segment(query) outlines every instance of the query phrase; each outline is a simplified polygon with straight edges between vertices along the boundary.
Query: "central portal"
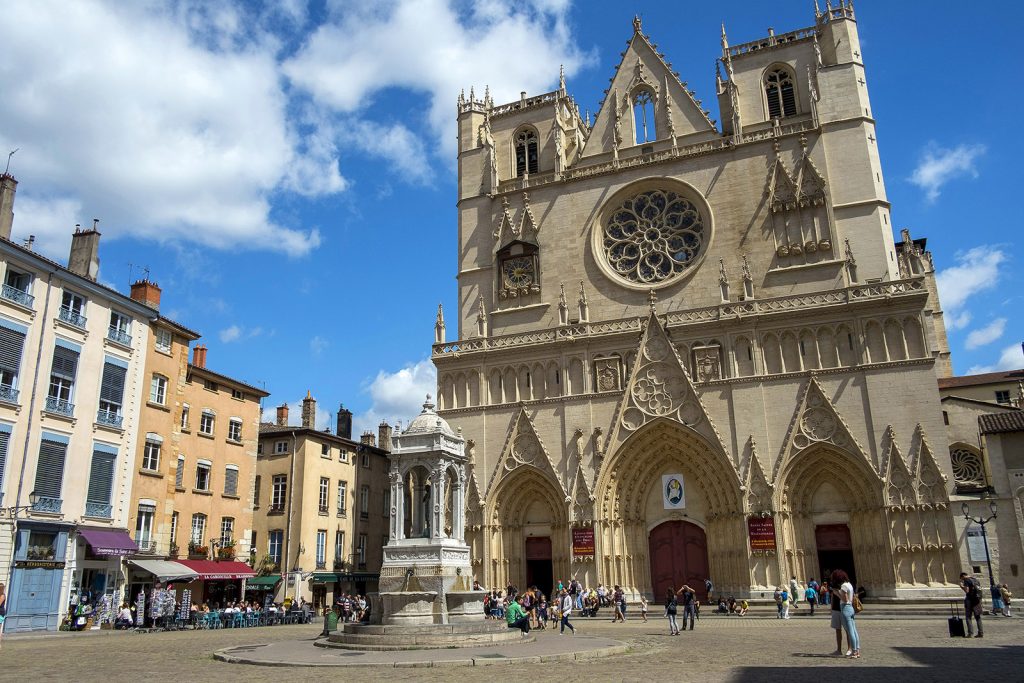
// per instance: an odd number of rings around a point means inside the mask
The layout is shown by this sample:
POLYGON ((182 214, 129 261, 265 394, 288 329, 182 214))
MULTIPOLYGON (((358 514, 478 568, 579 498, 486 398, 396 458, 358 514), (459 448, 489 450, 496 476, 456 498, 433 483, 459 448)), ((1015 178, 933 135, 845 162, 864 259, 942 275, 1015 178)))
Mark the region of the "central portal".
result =
POLYGON ((538 587, 546 596, 550 596, 553 586, 552 542, 550 537, 528 537, 525 542, 526 572, 527 582, 523 589, 534 586, 538 587))
POLYGON ((677 591, 686 583, 691 587, 702 602, 708 598, 704 580, 709 577, 706 535, 703 529, 693 523, 682 521, 667 521, 652 529, 649 536, 649 553, 651 564, 651 580, 654 601, 662 601, 669 587, 677 591))
POLYGON ((822 579, 827 579, 828 574, 835 569, 842 569, 849 575, 852 585, 857 586, 851 534, 848 524, 829 524, 825 525, 816 525, 815 534, 819 572, 822 579))

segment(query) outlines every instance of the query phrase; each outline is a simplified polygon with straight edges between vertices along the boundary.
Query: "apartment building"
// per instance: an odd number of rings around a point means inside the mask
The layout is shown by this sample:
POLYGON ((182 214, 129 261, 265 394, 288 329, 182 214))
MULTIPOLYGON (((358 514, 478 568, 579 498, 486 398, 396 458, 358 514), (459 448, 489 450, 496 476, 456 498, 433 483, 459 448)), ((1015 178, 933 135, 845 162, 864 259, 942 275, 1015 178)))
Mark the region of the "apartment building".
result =
POLYGON ((70 594, 85 591, 96 601, 117 601, 123 589, 122 556, 135 550, 128 532, 129 498, 140 409, 145 391, 145 370, 151 323, 158 317, 155 309, 98 282, 100 233, 97 225, 74 233, 66 266, 33 251, 30 239, 24 246, 11 241, 16 180, 6 173, 0 177, 0 463, 0 501, 5 513, 0 520, 0 581, 6 582, 8 598, 5 631, 56 630, 70 594))
POLYGON ((276 423, 261 425, 255 492, 256 517, 253 544, 259 553, 263 585, 273 589, 276 600, 303 597, 317 605, 329 604, 340 591, 362 593, 375 590, 387 537, 389 510, 388 461, 391 427, 381 424, 379 445, 371 432, 358 442, 351 439, 351 413, 339 407, 335 433, 315 428, 316 402, 309 392, 303 401, 301 425, 290 425, 288 404, 277 407, 276 423))

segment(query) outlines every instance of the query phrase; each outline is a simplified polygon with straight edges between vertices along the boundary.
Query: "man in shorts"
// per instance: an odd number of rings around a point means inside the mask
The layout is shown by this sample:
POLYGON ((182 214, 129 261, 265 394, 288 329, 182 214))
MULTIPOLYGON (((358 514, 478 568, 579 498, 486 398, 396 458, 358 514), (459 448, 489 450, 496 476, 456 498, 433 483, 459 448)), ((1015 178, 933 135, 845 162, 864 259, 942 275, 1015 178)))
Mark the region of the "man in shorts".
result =
MULTIPOLYGON (((835 629, 836 645, 836 650, 831 654, 834 656, 843 656, 843 650, 841 649, 842 641, 842 633, 843 629, 841 608, 840 601, 833 596, 830 602, 831 608, 831 628, 835 629)), ((848 639, 848 649, 851 647, 848 639)))

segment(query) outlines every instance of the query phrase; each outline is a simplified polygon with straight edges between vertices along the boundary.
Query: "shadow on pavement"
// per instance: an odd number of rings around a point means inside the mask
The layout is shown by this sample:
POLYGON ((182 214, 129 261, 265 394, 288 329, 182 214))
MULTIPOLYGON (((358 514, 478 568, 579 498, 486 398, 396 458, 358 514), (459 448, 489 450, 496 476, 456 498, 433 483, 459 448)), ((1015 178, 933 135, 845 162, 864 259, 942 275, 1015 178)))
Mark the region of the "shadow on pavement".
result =
POLYGON ((868 657, 852 661, 845 661, 841 658, 809 653, 791 653, 791 657, 802 659, 826 658, 836 660, 832 666, 817 666, 794 662, 791 666, 743 667, 735 670, 729 680, 739 683, 793 682, 810 681, 818 683, 824 680, 861 681, 875 683, 896 676, 899 682, 973 680, 982 675, 993 680, 1019 680, 1024 667, 1024 646, 999 646, 982 648, 942 647, 926 647, 892 648, 897 652, 915 662, 918 666, 874 666, 868 657))

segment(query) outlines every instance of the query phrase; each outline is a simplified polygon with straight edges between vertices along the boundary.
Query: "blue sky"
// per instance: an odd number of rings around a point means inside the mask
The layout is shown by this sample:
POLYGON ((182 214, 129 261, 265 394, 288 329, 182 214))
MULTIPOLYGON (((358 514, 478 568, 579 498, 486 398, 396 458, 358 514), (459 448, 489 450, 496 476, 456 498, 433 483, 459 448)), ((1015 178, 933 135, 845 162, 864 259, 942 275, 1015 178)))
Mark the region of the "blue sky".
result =
MULTIPOLYGON (((36 236, 38 250, 64 261, 74 224, 101 218, 101 280, 122 290, 145 269, 163 288, 163 313, 204 334, 209 367, 268 388, 267 406, 298 402, 309 388, 318 399, 324 425, 340 401, 356 413, 358 426, 411 417, 434 381, 429 352, 437 303, 454 313, 456 292, 455 103, 460 88, 489 86, 498 103, 556 88, 560 63, 580 107, 595 111, 639 12, 646 31, 718 119, 713 70, 722 20, 733 44, 813 24, 813 1, 712 3, 411 0, 403 3, 315 2, 118 2, 9 0, 0 29, 0 150, 19 149, 10 166, 19 181, 13 237, 36 236)), ((1019 161, 1024 151, 1015 125, 1024 104, 1016 70, 1020 5, 1004 4, 996 15, 958 2, 900 3, 858 0, 856 10, 894 224, 928 240, 938 268, 957 373, 1023 366, 1021 303, 1019 161)))

